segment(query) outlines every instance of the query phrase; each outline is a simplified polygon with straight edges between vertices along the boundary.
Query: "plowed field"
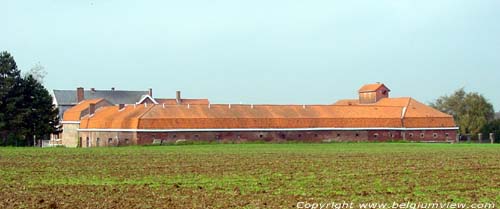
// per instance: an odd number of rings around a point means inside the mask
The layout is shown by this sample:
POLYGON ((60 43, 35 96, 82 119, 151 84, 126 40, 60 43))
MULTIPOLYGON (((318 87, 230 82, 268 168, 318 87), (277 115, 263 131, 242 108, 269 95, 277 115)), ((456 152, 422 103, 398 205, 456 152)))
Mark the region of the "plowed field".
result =
POLYGON ((298 202, 351 202, 355 203, 372 202, 448 202, 481 203, 500 203, 500 145, 395 143, 337 143, 333 144, 231 144, 98 148, 83 149, 57 148, 0 148, 0 208, 295 208, 298 202))

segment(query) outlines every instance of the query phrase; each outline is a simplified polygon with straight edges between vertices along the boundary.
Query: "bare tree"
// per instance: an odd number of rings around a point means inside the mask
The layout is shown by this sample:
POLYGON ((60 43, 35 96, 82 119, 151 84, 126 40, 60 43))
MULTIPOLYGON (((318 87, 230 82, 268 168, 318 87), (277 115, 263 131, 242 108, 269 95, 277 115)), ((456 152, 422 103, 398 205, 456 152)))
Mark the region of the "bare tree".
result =
POLYGON ((25 78, 29 76, 29 75, 33 76, 33 78, 42 84, 44 83, 44 80, 47 74, 44 67, 39 63, 37 63, 28 71, 24 73, 23 77, 25 78))

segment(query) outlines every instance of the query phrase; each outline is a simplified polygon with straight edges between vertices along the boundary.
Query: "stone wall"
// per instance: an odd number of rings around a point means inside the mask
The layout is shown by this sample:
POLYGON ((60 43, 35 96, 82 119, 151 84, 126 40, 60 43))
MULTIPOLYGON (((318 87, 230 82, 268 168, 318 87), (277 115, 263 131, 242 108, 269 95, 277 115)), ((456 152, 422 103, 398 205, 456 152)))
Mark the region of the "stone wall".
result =
POLYGON ((78 141, 78 133, 77 129, 78 129, 80 124, 63 124, 63 131, 61 137, 61 142, 63 146, 70 147, 77 147, 78 141))
POLYGON ((112 132, 104 131, 106 132, 94 131, 82 131, 79 135, 81 142, 81 147, 91 147, 114 146, 123 146, 137 144, 136 137, 137 139, 137 134, 134 132, 112 132))

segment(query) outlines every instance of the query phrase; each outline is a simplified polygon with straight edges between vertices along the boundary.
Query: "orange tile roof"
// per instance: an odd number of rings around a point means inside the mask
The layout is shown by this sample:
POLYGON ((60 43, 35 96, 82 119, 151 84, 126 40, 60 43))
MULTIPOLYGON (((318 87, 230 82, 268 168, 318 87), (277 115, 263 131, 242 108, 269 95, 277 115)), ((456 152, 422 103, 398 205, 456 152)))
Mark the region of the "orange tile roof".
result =
POLYGON ((105 107, 100 109, 91 117, 83 117, 80 128, 115 129, 199 129, 222 128, 316 128, 321 127, 344 128, 360 128, 383 127, 397 128, 402 127, 455 127, 452 116, 441 113, 410 98, 387 101, 387 106, 369 105, 312 105, 303 107, 302 105, 230 105, 196 105, 146 105, 128 106, 120 111, 115 107, 105 107), (401 120, 403 113, 405 100, 407 105, 405 120, 401 120))
POLYGON ((361 87, 358 92, 372 92, 377 90, 381 87, 384 87, 388 89, 384 84, 380 83, 375 83, 377 84, 368 84, 361 87))
POLYGON ((360 104, 358 100, 354 99, 340 100, 333 105, 367 106, 388 107, 407 107, 408 109, 406 116, 434 117, 448 117, 451 115, 448 115, 421 103, 414 99, 410 97, 403 97, 399 98, 381 98, 378 102, 374 103, 364 104, 360 104))
POLYGON ((129 105, 120 111, 118 106, 110 106, 101 108, 92 116, 87 116, 83 117, 80 124, 80 128, 111 128, 109 129, 118 128, 136 128, 141 115, 150 108, 153 106, 149 104, 149 108, 142 105, 129 105))
POLYGON ((412 128, 416 128, 424 126, 437 127, 452 127, 456 126, 452 116, 441 112, 433 108, 419 102, 413 99, 411 99, 407 107, 404 123, 405 127, 412 128))
POLYGON ((422 117, 426 118, 431 117, 452 117, 452 116, 439 111, 431 107, 421 103, 411 98, 407 106, 407 110, 405 116, 406 117, 422 117))
MULTIPOLYGON (((382 98, 378 102, 369 104, 360 104, 358 99, 341 100, 331 105, 247 105, 209 104, 208 99, 182 99, 181 104, 177 104, 176 99, 154 99, 160 104, 138 105, 129 105, 120 110, 117 106, 103 105, 91 116, 82 116, 82 111, 85 111, 89 104, 103 102, 99 100, 87 100, 67 111, 64 116, 65 120, 81 120, 80 128, 87 129, 218 129, 247 128, 377 128, 421 128, 456 127, 453 117, 432 108, 409 97, 400 98, 382 98)), ((366 92, 375 91, 382 87, 387 88, 383 83, 364 85, 358 92, 366 92)))
POLYGON ((80 103, 65 111, 63 117, 63 121, 79 121, 82 116, 82 112, 86 110, 89 106, 91 104, 96 104, 105 100, 102 98, 95 98, 97 99, 93 99, 85 100, 81 101, 80 103))
POLYGON ((428 127, 452 127, 456 126, 452 116, 441 112, 433 108, 421 103, 410 97, 405 97, 401 98, 384 98, 375 103, 369 104, 359 104, 358 100, 353 99, 351 100, 340 100, 333 105, 337 105, 366 106, 403 107, 407 109, 404 115, 404 126, 409 128, 428 127))

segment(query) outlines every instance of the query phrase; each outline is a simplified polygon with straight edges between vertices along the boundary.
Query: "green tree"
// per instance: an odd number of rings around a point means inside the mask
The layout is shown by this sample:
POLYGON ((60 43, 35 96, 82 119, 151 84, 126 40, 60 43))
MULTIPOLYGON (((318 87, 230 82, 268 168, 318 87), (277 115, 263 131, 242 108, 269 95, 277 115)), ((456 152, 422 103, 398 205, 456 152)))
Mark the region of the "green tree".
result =
POLYGON ((460 134, 472 134, 475 136, 482 131, 487 124, 494 119, 494 115, 495 113, 492 104, 488 102, 486 98, 477 92, 471 92, 467 93, 463 88, 457 90, 452 94, 439 97, 436 101, 430 104, 433 107, 443 112, 453 115, 455 121, 460 128, 460 134))
POLYGON ((28 73, 21 81, 16 93, 18 96, 16 102, 16 108, 19 110, 16 116, 12 117, 12 124, 18 127, 24 127, 21 129, 10 129, 15 133, 18 138, 24 139, 23 142, 24 145, 31 146, 35 143, 35 139, 38 140, 46 139, 50 134, 55 132, 58 125, 58 111, 52 103, 52 98, 49 93, 41 83, 36 78, 29 74, 28 73))
POLYGON ((2 144, 6 144, 6 141, 9 134, 8 127, 9 115, 8 117, 7 111, 8 107, 12 108, 12 104, 9 104, 12 90, 19 80, 20 76, 20 72, 17 67, 16 63, 13 57, 7 52, 0 52, 0 132, 2 144))
POLYGON ((500 119, 496 119, 490 122, 483 128, 482 133, 485 134, 486 137, 484 137, 489 139, 489 133, 494 133, 495 138, 495 142, 500 143, 500 119))
POLYGON ((20 145, 31 146, 35 143, 34 139, 46 139, 52 133, 56 132, 58 125, 57 110, 53 104, 52 98, 47 90, 34 76, 29 73, 21 77, 14 60, 12 56, 6 52, 2 52, 0 58, 1 62, 0 67, 2 73, 1 82, 1 87, 2 94, 0 107, 1 113, 0 123, 1 125, 0 129, 2 134, 3 145, 20 145))
POLYGON ((23 79, 19 77, 15 79, 15 83, 14 85, 7 94, 5 101, 5 105, 3 109, 5 118, 5 127, 8 141, 7 142, 8 145, 18 145, 20 141, 24 143, 25 136, 28 134, 23 122, 25 118, 29 116, 23 103, 22 86, 23 79))

